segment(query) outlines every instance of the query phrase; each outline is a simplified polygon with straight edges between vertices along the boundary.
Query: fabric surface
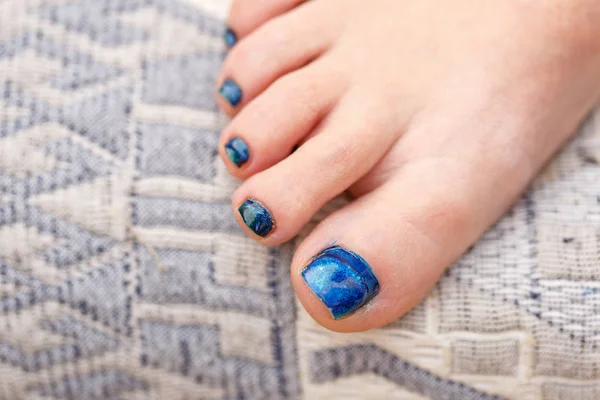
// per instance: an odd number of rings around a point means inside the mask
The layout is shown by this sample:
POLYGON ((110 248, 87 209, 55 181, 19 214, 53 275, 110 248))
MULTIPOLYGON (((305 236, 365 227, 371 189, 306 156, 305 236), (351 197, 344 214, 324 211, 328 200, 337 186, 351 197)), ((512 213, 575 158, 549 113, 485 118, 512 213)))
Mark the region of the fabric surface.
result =
MULTIPOLYGON (((234 221, 228 198, 238 183, 229 177, 217 156, 217 138, 226 121, 214 102, 214 82, 225 53, 221 37, 228 3, 221 0, 0 0, 0 399, 351 399, 594 400, 600 398, 600 165, 600 113, 592 117, 577 136, 539 178, 530 192, 456 265, 448 271, 431 295, 407 316, 384 329, 346 336, 321 329, 297 303, 289 281, 289 265, 294 243, 269 250, 244 237, 234 221)), ((340 203, 336 202, 320 212, 315 222, 340 203)))

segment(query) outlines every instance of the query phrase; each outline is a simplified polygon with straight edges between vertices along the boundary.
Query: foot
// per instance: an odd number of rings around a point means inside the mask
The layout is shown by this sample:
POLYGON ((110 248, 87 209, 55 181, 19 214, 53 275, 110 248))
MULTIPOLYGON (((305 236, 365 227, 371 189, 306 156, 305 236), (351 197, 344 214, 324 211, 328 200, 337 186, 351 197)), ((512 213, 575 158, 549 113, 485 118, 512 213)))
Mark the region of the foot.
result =
POLYGON ((220 153, 230 172, 245 181, 231 199, 240 224, 250 236, 269 246, 291 240, 326 202, 347 190, 355 200, 322 221, 297 249, 291 268, 293 284, 303 306, 320 324, 335 331, 359 331, 386 325, 407 312, 429 292, 443 271, 506 211, 546 162, 569 137, 598 100, 600 93, 600 3, 593 0, 549 1, 451 1, 348 0, 282 1, 236 0, 231 11, 227 41, 231 47, 220 78, 220 106, 234 118, 221 137, 220 153))

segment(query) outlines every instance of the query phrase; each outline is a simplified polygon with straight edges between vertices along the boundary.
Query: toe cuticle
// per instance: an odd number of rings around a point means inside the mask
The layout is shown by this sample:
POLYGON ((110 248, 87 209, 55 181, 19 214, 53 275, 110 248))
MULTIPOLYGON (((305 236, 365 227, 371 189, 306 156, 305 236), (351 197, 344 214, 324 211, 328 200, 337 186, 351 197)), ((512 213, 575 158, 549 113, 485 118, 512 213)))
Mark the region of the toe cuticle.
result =
POLYGON ((268 209, 254 199, 248 199, 237 209, 245 225, 257 235, 263 238, 267 237, 271 233, 273 232, 276 226, 272 216, 268 209))
POLYGON ((219 90, 219 94, 234 107, 240 103, 242 99, 242 91, 238 84, 230 79, 226 79, 222 85, 219 90))
POLYGON ((334 319, 341 319, 355 312, 368 303, 378 294, 380 286, 377 278, 368 263, 359 255, 338 245, 325 249, 315 257, 311 261, 301 272, 302 277, 310 289, 323 303, 327 307, 334 319))
POLYGON ((228 27, 225 32, 223 38, 228 48, 232 48, 237 42, 238 41, 236 33, 230 28, 228 27))
POLYGON ((246 143, 243 139, 239 138, 233 138, 225 144, 225 151, 229 159, 239 168, 248 162, 250 154, 249 153, 249 149, 246 143))

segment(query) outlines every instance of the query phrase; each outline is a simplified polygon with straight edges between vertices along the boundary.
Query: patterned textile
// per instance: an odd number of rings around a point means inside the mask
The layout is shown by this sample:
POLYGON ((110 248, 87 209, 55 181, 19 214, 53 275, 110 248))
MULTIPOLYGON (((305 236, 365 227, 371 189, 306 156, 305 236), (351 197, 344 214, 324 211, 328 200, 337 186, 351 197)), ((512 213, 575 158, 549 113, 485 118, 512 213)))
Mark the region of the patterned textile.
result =
POLYGON ((317 327, 295 300, 287 271, 294 244, 267 250, 244 236, 235 224, 228 198, 236 185, 219 161, 216 148, 219 133, 226 122, 214 103, 214 81, 225 53, 221 37, 228 3, 223 0, 0 0, 0 399, 349 399, 594 400, 600 397, 600 115, 592 116, 581 132, 539 178, 530 192, 443 278, 429 298, 404 318, 388 327, 367 333, 342 335, 317 327))

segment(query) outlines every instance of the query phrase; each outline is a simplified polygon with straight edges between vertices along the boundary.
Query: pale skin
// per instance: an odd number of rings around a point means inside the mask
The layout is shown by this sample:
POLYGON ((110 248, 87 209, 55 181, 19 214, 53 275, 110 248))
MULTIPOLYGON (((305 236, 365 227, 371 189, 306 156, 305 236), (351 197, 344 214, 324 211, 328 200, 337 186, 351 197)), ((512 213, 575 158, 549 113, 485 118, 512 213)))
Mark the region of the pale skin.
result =
POLYGON ((402 316, 427 295, 445 269, 453 263, 509 208, 600 99, 600 3, 596 0, 311 0, 234 0, 228 23, 240 39, 227 56, 218 84, 233 78, 243 90, 242 102, 234 108, 218 95, 221 108, 234 118, 221 135, 220 153, 231 174, 245 181, 231 199, 235 210, 248 198, 258 199, 269 208, 278 227, 264 239, 247 228, 236 211, 237 220, 248 235, 267 246, 277 245, 292 239, 326 202, 347 190, 354 200, 322 221, 297 248, 291 267, 291 278, 299 299, 312 318, 330 330, 345 332, 360 331, 383 326, 402 316), (303 281, 299 272, 322 249, 335 242, 355 251, 368 261, 380 281, 381 291, 369 304, 348 317, 336 321, 303 281), (243 138, 252 152, 248 163, 239 168, 228 159, 222 147, 233 137, 243 138), (290 155, 296 143, 302 145, 290 155))

